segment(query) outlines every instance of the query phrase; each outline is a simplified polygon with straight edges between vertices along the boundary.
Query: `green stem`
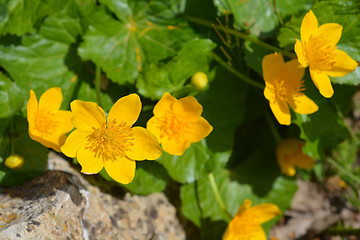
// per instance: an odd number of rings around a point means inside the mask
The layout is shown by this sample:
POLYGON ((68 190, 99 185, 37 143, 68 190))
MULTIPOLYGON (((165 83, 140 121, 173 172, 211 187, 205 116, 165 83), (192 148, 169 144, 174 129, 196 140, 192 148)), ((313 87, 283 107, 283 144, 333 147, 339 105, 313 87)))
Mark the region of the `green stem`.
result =
POLYGON ((329 157, 325 159, 328 161, 326 162, 328 162, 333 166, 336 168, 345 175, 349 177, 351 179, 357 184, 360 184, 360 178, 355 175, 351 172, 349 171, 333 159, 329 157))
POLYGON ((101 91, 100 87, 101 75, 101 67, 97 65, 96 67, 95 76, 95 85, 97 101, 98 105, 102 108, 101 91))
POLYGON ((268 49, 272 51, 281 53, 285 56, 289 57, 290 58, 296 58, 296 54, 281 49, 264 42, 258 39, 232 29, 230 29, 226 28, 225 30, 218 25, 206 20, 194 17, 188 16, 184 17, 190 21, 198 24, 201 25, 209 27, 213 27, 220 31, 225 31, 228 33, 241 38, 252 42, 258 45, 268 49))
POLYGON ((227 63, 214 53, 211 54, 211 55, 215 61, 216 61, 225 68, 236 76, 240 79, 246 82, 255 87, 262 89, 264 89, 264 85, 257 82, 251 79, 245 75, 239 72, 232 67, 227 64, 227 63))
POLYGON ((270 127, 272 133, 277 143, 281 142, 282 139, 275 126, 272 119, 271 118, 268 112, 265 112, 265 115, 268 123, 270 127))
POLYGON ((213 173, 212 172, 208 174, 209 182, 210 180, 211 187, 215 196, 216 200, 218 203, 220 207, 229 218, 230 219, 232 219, 232 217, 230 213, 227 210, 225 206, 224 202, 223 202, 218 190, 214 177, 213 173))
POLYGON ((328 235, 337 235, 344 236, 351 235, 360 236, 360 229, 344 228, 340 228, 336 227, 338 228, 331 228, 325 231, 325 234, 328 235))

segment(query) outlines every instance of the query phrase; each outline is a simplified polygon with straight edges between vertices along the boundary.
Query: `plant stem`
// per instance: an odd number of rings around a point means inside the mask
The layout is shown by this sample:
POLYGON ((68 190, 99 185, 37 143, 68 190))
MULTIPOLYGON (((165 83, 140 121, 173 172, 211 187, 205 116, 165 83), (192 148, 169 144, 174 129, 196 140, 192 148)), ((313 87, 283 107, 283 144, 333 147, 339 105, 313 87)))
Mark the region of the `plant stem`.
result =
POLYGON ((95 79, 95 85, 97 101, 97 104, 102 108, 101 91, 100 87, 101 75, 101 67, 97 65, 96 64, 95 79))
MULTIPOLYGON (((296 58, 296 54, 281 49, 269 44, 262 41, 258 39, 232 29, 226 28, 226 32, 233 35, 252 42, 258 45, 268 49, 272 51, 281 53, 285 56, 289 57, 290 58, 296 58)), ((213 27, 220 31, 224 31, 224 29, 220 26, 209 21, 195 17, 187 16, 185 18, 190 21, 198 24, 201 25, 209 27, 213 27)))
POLYGON ((243 81, 248 83, 253 86, 262 89, 264 89, 264 85, 255 81, 251 79, 245 75, 239 72, 235 69, 227 64, 227 63, 214 53, 211 54, 211 55, 215 61, 216 61, 225 68, 236 76, 243 81))
POLYGON ((268 123, 270 127, 272 133, 277 143, 279 143, 282 139, 275 126, 272 119, 270 118, 272 117, 270 117, 268 112, 265 112, 265 115, 268 123))
POLYGON ((227 210, 225 206, 224 202, 223 202, 218 190, 214 177, 213 173, 212 172, 208 174, 208 176, 211 186, 212 189, 216 199, 220 207, 229 218, 230 219, 232 219, 232 217, 230 213, 227 210))
POLYGON ((360 234, 360 229, 346 228, 331 228, 325 231, 326 236, 327 235, 342 235, 340 236, 352 235, 359 236, 360 234))
POLYGON ((355 175, 350 171, 345 168, 340 164, 333 159, 329 157, 325 159, 328 161, 326 162, 328 162, 333 166, 336 168, 345 175, 349 177, 351 179, 357 184, 360 184, 360 178, 355 175))

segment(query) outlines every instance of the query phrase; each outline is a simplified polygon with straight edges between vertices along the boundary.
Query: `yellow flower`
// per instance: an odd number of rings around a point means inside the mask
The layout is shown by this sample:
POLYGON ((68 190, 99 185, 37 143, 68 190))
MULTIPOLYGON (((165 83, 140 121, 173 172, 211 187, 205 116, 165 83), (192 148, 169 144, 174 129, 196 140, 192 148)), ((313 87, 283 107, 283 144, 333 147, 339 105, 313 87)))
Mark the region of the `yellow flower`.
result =
POLYGON ((268 221, 281 214, 279 209, 276 205, 268 203, 258 205, 251 207, 252 203, 251 200, 246 199, 242 205, 239 208, 236 214, 229 224, 223 236, 223 240, 265 240, 267 239, 264 231, 260 225, 268 221))
POLYGON ((305 69, 300 65, 296 59, 290 61, 285 63, 281 53, 274 53, 264 57, 262 61, 263 76, 265 81, 265 88, 264 92, 265 98, 269 100, 270 107, 273 113, 280 124, 286 125, 290 125, 291 121, 291 117, 288 103, 295 112, 302 114, 310 114, 315 112, 318 110, 318 106, 302 92, 305 90, 303 78, 305 69))
POLYGON ((162 152, 160 147, 155 137, 147 130, 141 127, 132 127, 138 118, 141 110, 141 102, 138 94, 131 94, 121 98, 115 103, 106 118, 105 111, 95 103, 78 100, 74 100, 71 104, 71 108, 73 115, 72 122, 76 128, 68 137, 65 143, 61 148, 62 152, 69 157, 76 158, 82 167, 81 172, 87 174, 94 174, 99 172, 104 167, 109 176, 118 182, 125 184, 132 182, 135 174, 136 163, 135 160, 154 160, 160 157, 162 152))
POLYGON ((277 160, 282 172, 289 176, 294 176, 296 171, 294 167, 299 167, 305 169, 311 169, 314 165, 314 159, 311 157, 303 153, 302 148, 305 143, 293 138, 289 138, 284 140, 279 143, 276 149, 277 160))
POLYGON ((197 72, 192 76, 191 80, 191 84, 197 89, 200 90, 204 90, 208 84, 208 78, 206 74, 202 72, 197 72))
POLYGON ((15 154, 11 154, 10 156, 6 158, 5 162, 5 166, 11 169, 17 169, 21 168, 24 164, 24 158, 22 156, 15 154))
POLYGON ((71 122, 72 115, 70 111, 59 110, 61 104, 63 99, 62 93, 60 88, 55 87, 49 89, 43 93, 38 103, 38 101, 35 94, 33 90, 30 90, 30 97, 27 106, 27 118, 29 125, 28 131, 31 138, 36 141, 40 142, 44 146, 51 148, 60 153, 60 148, 64 143, 66 139, 66 134, 74 128, 73 124, 71 122))
POLYGON ((337 49, 336 45, 341 38, 342 30, 342 26, 336 23, 328 23, 318 26, 318 22, 316 17, 311 10, 306 15, 302 21, 300 34, 301 36, 301 42, 296 39, 295 50, 300 64, 305 68, 309 66, 310 75, 314 83, 324 97, 328 98, 332 97, 333 93, 334 93, 329 76, 336 77, 341 77, 353 71, 357 68, 357 62, 355 61, 343 51, 337 49))
POLYGON ((190 96, 182 98, 178 100, 166 92, 155 106, 153 111, 154 115, 147 123, 147 128, 155 135, 157 139, 162 145, 163 150, 173 155, 182 155, 187 148, 193 143, 201 141, 204 138, 209 135, 213 128, 201 115, 203 109, 202 107, 195 98, 190 96))

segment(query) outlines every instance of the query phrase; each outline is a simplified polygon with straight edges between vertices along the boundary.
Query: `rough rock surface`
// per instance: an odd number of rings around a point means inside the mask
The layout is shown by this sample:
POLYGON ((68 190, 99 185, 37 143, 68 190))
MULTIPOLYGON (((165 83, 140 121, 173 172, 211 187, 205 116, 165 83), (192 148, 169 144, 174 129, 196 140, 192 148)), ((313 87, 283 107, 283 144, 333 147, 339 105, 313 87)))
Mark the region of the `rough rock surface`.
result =
POLYGON ((97 187, 90 185, 81 174, 71 168, 67 162, 52 152, 49 157, 49 170, 42 176, 34 179, 26 184, 14 188, 0 189, 0 239, 117 239, 122 240, 143 239, 162 240, 185 239, 185 234, 176 216, 176 211, 162 192, 146 196, 132 196, 128 193, 121 199, 100 191, 97 187))

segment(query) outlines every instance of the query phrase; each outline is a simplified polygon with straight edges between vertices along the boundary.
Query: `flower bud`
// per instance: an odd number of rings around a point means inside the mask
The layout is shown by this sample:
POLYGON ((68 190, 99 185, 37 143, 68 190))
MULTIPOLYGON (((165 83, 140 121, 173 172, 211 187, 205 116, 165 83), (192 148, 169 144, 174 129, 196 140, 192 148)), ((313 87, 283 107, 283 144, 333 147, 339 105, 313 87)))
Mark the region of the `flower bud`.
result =
POLYGON ((6 158, 5 162, 5 166, 11 169, 17 169, 21 168, 24 164, 24 159, 23 157, 16 154, 13 154, 6 158))
POLYGON ((205 89, 208 84, 208 78, 206 74, 202 72, 198 72, 194 74, 191 79, 191 83, 196 89, 201 90, 205 89))

